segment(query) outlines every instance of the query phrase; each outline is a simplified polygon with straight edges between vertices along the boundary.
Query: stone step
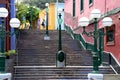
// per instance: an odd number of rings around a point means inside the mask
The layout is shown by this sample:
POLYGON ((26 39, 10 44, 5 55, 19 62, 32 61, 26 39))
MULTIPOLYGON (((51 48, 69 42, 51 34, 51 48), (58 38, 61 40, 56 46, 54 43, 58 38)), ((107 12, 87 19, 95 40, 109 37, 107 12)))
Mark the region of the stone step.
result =
POLYGON ((22 78, 16 78, 13 80, 89 80, 87 79, 37 79, 33 78, 35 79, 31 78, 26 78, 28 79, 24 78, 20 79, 22 78))
MULTIPOLYGON (((14 77, 15 76, 14 78, 17 80, 26 80, 24 79, 28 80, 32 80, 32 79, 36 80, 43 79, 41 80, 47 79, 47 80, 51 79, 55 80, 53 79, 59 79, 57 80, 61 79, 64 80, 65 78, 65 80, 69 79, 67 80, 71 79, 75 80, 77 79, 82 80, 86 80, 87 78, 87 74, 91 72, 92 72, 92 66, 71 66, 73 67, 69 66, 64 68, 60 68, 49 66, 17 66, 13 67, 15 68, 15 73, 14 77)), ((111 72, 112 74, 111 68, 108 66, 104 67, 100 67, 100 73, 106 74, 111 72)))
MULTIPOLYGON (((24 63, 19 62, 21 63, 18 62, 18 65, 23 66, 35 66, 33 65, 38 66, 44 66, 44 65, 48 66, 52 66, 56 64, 56 62, 50 62, 48 63, 44 62, 34 63, 30 63, 29 62, 27 63, 28 62, 24 63)), ((88 64, 79 64, 78 62, 74 63, 76 62, 70 62, 65 64, 68 66, 85 66, 83 65, 87 66, 91 66, 88 64)))
POLYGON ((87 79, 87 75, 85 74, 68 74, 70 75, 66 74, 49 74, 51 75, 47 74, 45 75, 39 74, 18 74, 14 76, 17 76, 13 78, 17 79, 15 78, 21 78, 21 80, 26 79, 26 80, 30 80, 39 79, 37 80, 42 79, 87 79))
MULTIPOLYGON (((18 59, 19 61, 17 62, 30 62, 43 61, 48 62, 55 61, 56 60, 56 56, 52 56, 46 57, 48 56, 44 57, 46 56, 35 56, 31 57, 33 56, 23 57, 22 56, 18 57, 18 59), (21 57, 22 57, 22 58, 21 59, 21 57), (34 57, 34 58, 33 59, 33 57, 34 57)), ((66 57, 66 61, 67 63, 72 62, 76 62, 81 63, 81 61, 85 61, 81 59, 83 58, 77 56, 75 57, 70 58, 72 57, 66 57), (77 58, 79 59, 76 59, 77 58)), ((85 62, 88 63, 88 61, 85 62)), ((86 57, 85 59, 87 59, 86 57)), ((91 63, 90 61, 89 63, 91 63)), ((88 59, 89 59, 89 58, 88 57, 88 59)))
MULTIPOLYGON (((67 74, 71 73, 70 74, 74 73, 75 74, 87 74, 87 73, 92 71, 92 66, 69 66, 62 68, 55 67, 51 66, 15 66, 14 69, 15 67, 15 72, 18 73, 30 73, 28 72, 37 73, 42 73, 40 72, 44 73, 47 72, 51 74, 51 72, 55 74, 56 73, 62 73, 63 75, 63 73, 67 74)), ((111 68, 108 66, 102 66, 104 67, 99 67, 99 71, 104 74, 106 73, 107 75, 109 70, 109 73, 111 70, 111 74, 113 72, 111 68)))
POLYGON ((15 77, 14 80, 88 80, 87 77, 87 75, 83 76, 84 75, 79 76, 81 75, 75 76, 63 76, 65 75, 59 76, 60 75, 53 76, 49 75, 51 76, 46 75, 48 76, 38 76, 40 75, 33 77, 34 76, 21 77, 15 77))
POLYGON ((51 66, 55 65, 55 61, 54 63, 48 63, 42 62, 40 63, 18 63, 19 66, 42 66, 46 65, 47 66, 51 66))
MULTIPOLYGON (((25 65, 26 66, 39 65, 37 66, 43 65, 47 65, 47 66, 51 65, 55 65, 56 62, 55 61, 51 62, 42 61, 32 62, 27 62, 21 61, 23 62, 18 62, 19 65, 23 65, 24 66, 25 65)), ((74 62, 76 61, 72 62, 73 61, 69 62, 66 62, 66 65, 71 66, 76 66, 74 65, 79 66, 90 66, 90 64, 87 64, 83 63, 85 64, 80 64, 80 62, 74 62)))
MULTIPOLYGON (((46 41, 45 39, 44 41, 45 31, 33 30, 20 30, 20 35, 18 39, 18 42, 17 46, 18 50, 17 58, 18 58, 16 61, 17 66, 14 67, 14 80, 87 80, 87 74, 91 72, 92 72, 92 55, 89 51, 85 51, 81 46, 77 40, 73 40, 72 38, 67 32, 63 31, 62 32, 62 49, 66 54, 66 67, 64 68, 56 68, 56 53, 58 53, 58 33, 59 35, 58 31, 49 31, 50 40, 46 41)), ((113 73, 110 67, 108 66, 100 67, 100 73, 106 74, 110 74, 113 73)))
MULTIPOLYGON (((42 51, 29 51, 31 52, 25 51, 19 51, 18 57, 19 56, 48 56, 46 55, 50 56, 54 56, 59 52, 57 51, 48 51, 50 52, 42 51)), ((74 51, 70 53, 68 53, 64 51, 63 52, 68 56, 74 56, 72 57, 77 56, 82 56, 82 54, 87 55, 92 55, 90 54, 86 54, 86 52, 82 51, 74 51)), ((86 57, 87 57, 87 56, 86 55, 86 57)))

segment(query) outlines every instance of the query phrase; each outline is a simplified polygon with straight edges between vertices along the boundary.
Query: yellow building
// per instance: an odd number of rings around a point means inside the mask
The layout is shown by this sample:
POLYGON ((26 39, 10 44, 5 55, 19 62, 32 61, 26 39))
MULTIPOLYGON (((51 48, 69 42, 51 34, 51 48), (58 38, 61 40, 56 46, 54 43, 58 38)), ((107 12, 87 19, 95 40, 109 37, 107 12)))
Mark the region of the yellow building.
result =
MULTIPOLYGON (((49 8, 48 15, 48 30, 55 30, 55 4, 54 3, 50 3, 49 6, 48 10, 49 8)), ((42 10, 39 14, 40 23, 42 23, 42 20, 46 18, 46 10, 44 10, 46 9, 42 10)), ((40 29, 43 30, 45 30, 42 25, 40 25, 40 29)))

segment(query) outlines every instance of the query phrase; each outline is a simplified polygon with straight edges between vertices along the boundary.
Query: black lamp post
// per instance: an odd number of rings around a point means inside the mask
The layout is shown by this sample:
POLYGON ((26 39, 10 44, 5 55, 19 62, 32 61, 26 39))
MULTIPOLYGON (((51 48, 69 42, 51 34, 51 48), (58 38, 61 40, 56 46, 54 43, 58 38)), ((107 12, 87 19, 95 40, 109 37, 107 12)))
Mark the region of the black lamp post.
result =
MULTIPOLYGON (((86 36, 90 36, 94 38, 94 46, 93 44, 94 48, 92 51, 93 55, 93 73, 98 73, 99 69, 99 66, 102 62, 102 53, 101 49, 102 51, 101 46, 101 42, 99 45, 99 50, 98 48, 98 44, 97 40, 100 39, 99 42, 101 40, 101 36, 102 36, 106 35, 104 33, 100 33, 100 32, 97 28, 97 19, 101 17, 101 13, 99 9, 96 9, 92 10, 91 14, 91 18, 94 19, 94 31, 93 32, 89 32, 87 33, 85 29, 85 27, 89 25, 89 19, 85 17, 80 18, 79 22, 79 26, 83 27, 83 34, 88 35, 86 36)), ((107 17, 103 19, 103 24, 106 28, 106 26, 111 26, 112 24, 112 19, 109 17, 107 17)))
POLYGON ((56 67, 65 67, 66 65, 66 56, 64 52, 62 50, 62 44, 61 31, 61 26, 63 19, 62 21, 61 15, 62 17, 61 12, 63 11, 59 10, 59 16, 58 14, 59 19, 58 17, 59 30, 59 40, 58 49, 58 53, 56 55, 56 67))
POLYGON ((5 32, 4 25, 5 27, 4 22, 4 17, 5 19, 8 15, 8 10, 5 8, 0 8, 0 16, 2 25, 1 25, 0 29, 0 33, 1 43, 1 47, 0 60, 0 65, 1 63, 0 67, 0 71, 3 72, 5 71, 5 61, 4 48, 5 36, 5 32))
POLYGON ((62 45, 61 32, 61 25, 63 20, 62 20, 61 16, 62 16, 60 12, 58 16, 59 16, 58 22, 59 26, 59 50, 58 48, 59 51, 62 50, 62 45))
POLYGON ((50 40, 48 29, 48 22, 49 18, 48 14, 49 8, 48 10, 49 4, 50 3, 47 3, 45 4, 46 8, 46 33, 44 37, 44 40, 50 40))
POLYGON ((30 29, 32 29, 32 6, 30 6, 30 29))
MULTIPOLYGON (((0 18, 3 18, 1 19, 2 21, 1 20, 2 26, 0 27, 0 31, 1 45, 1 49, 0 53, 1 51, 0 56, 0 72, 5 72, 5 52, 4 48, 5 38, 6 36, 10 36, 14 34, 15 33, 6 32, 5 28, 4 25, 5 27, 4 22, 4 17, 5 19, 8 15, 8 10, 5 8, 0 8, 0 18)), ((10 20, 10 25, 13 25, 10 27, 14 28, 18 28, 20 25, 20 21, 18 19, 14 18, 10 20)))

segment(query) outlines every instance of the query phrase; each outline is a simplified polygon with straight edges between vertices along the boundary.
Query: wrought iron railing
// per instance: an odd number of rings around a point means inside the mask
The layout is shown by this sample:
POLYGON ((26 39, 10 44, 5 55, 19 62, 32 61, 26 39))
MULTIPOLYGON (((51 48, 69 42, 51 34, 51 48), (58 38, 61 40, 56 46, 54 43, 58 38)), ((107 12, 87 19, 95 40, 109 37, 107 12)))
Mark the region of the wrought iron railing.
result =
POLYGON ((82 43, 83 47, 87 50, 93 50, 94 48, 93 44, 87 43, 80 34, 77 34, 73 32, 71 28, 66 25, 63 26, 65 26, 65 30, 76 40, 78 40, 82 43))

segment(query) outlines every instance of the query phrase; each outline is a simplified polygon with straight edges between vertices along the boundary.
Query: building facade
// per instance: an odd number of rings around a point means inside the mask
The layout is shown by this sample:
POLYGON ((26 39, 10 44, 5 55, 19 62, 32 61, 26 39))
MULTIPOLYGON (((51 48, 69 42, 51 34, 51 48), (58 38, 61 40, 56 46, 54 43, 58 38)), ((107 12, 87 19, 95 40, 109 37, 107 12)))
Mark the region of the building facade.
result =
MULTIPOLYGON (((9 5, 10 1, 8 0, 1 0, 0 3, 0 7, 5 7, 8 11, 9 13, 10 9, 9 10, 10 6, 9 5)), ((9 15, 6 19, 5 17, 5 27, 6 31, 10 31, 9 22, 10 17, 9 15)), ((6 37, 5 47, 6 51, 10 49, 10 38, 8 37, 6 37)), ((1 23, 1 22, 0 21, 0 23, 1 23)))
MULTIPOLYGON (((49 30, 57 30, 58 29, 58 9, 64 9, 64 3, 58 3, 58 4, 57 3, 51 3, 49 4, 49 11, 48 11, 48 28, 49 30)), ((42 24, 43 18, 45 20, 46 19, 46 10, 45 9, 41 11, 40 11, 40 13, 39 13, 39 20, 40 20, 40 24, 42 24)), ((64 23, 61 24, 61 29, 64 30, 64 23)), ((63 19, 63 22, 64 22, 64 12, 62 12, 62 19, 63 19)), ((43 26, 42 25, 40 25, 40 29, 42 30, 42 29, 45 29, 45 28, 43 28, 43 26)), ((46 21, 45 21, 46 22, 46 21)))
MULTIPOLYGON (((55 28, 55 5, 56 4, 52 3, 50 5, 49 3, 48 12, 48 29, 50 30, 54 30, 55 28)), ((39 26, 41 30, 46 30, 46 20, 47 22, 46 17, 46 9, 43 9, 45 10, 40 11, 39 15, 40 25, 39 26), (44 27, 42 24, 43 20, 44 22, 44 27)))
MULTIPOLYGON (((16 11, 15 6, 14 0, 0 0, 0 7, 5 7, 8 11, 9 12, 7 18, 5 18, 5 28, 7 32, 14 32, 14 29, 10 28, 10 24, 9 26, 10 19, 16 17, 15 14, 16 11)), ((16 44, 15 39, 15 35, 11 37, 6 36, 5 41, 5 51, 12 50, 10 49, 15 49, 16 47, 15 42, 16 44)), ((1 22, 0 21, 0 23, 1 23, 1 22)))
POLYGON ((81 17, 87 17, 89 18, 91 23, 89 25, 86 29, 87 32, 93 31, 94 27, 94 24, 90 18, 90 14, 93 9, 98 9, 100 10, 102 15, 98 22, 98 29, 102 31, 106 32, 106 27, 105 29, 101 22, 103 18, 107 16, 111 17, 113 21, 113 25, 109 28, 108 27, 108 31, 110 34, 105 35, 100 42, 100 38, 99 37, 98 44, 98 49, 100 44, 104 47, 102 47, 100 48, 104 51, 102 59, 103 58, 105 57, 106 59, 103 59, 103 63, 105 61, 109 62, 108 64, 112 65, 112 66, 116 71, 116 73, 120 73, 120 68, 119 70, 120 64, 120 48, 119 50, 120 42, 120 22, 120 5, 119 0, 114 0, 114 2, 111 0, 80 0, 64 0, 65 4, 65 9, 64 7, 65 14, 64 23, 65 21, 65 26, 67 26, 73 35, 73 37, 81 41, 81 42, 87 50, 88 49, 92 49, 92 46, 94 42, 93 37, 89 37, 85 35, 82 35, 82 27, 81 29, 78 25, 78 22, 81 17), (77 33, 80 36, 76 36, 77 33), (105 56, 107 55, 107 59, 105 56))

